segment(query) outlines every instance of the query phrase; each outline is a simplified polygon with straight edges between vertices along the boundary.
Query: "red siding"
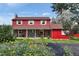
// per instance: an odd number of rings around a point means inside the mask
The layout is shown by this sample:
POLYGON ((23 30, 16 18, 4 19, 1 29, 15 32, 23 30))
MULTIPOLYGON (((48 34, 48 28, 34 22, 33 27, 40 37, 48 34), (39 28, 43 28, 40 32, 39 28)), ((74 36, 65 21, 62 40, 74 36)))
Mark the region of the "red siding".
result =
POLYGON ((60 38, 60 31, 58 30, 51 30, 51 38, 55 38, 56 39, 60 38))
MULTIPOLYGON (((48 26, 50 25, 50 20, 45 20, 47 21, 46 25, 42 25, 40 24, 40 20, 34 20, 34 25, 30 25, 28 24, 28 20, 22 20, 22 25, 18 25, 16 24, 16 20, 14 20, 12 21, 12 25, 13 29, 15 27, 19 28, 17 27, 21 26, 25 27, 29 26, 28 27, 32 26, 35 27, 48 26)), ((61 29, 53 29, 52 28, 51 33, 50 35, 52 39, 60 39, 58 40, 63 39, 65 39, 63 40, 70 38, 68 36, 64 35, 61 34, 62 29, 61 31, 61 29)), ((27 33, 28 35, 28 31, 24 31, 22 32, 27 35, 24 36, 28 36, 27 33)), ((79 38, 79 34, 78 34, 73 35, 79 38)), ((17 31, 16 30, 16 32, 17 32, 17 31)))
POLYGON ((47 21, 46 25, 42 25, 40 24, 40 20, 34 20, 34 25, 30 25, 28 24, 28 20, 23 20, 22 23, 22 25, 18 25, 17 26, 16 21, 12 21, 12 25, 13 29, 15 27, 24 26, 25 27, 30 26, 28 27, 33 26, 37 27, 40 26, 49 26, 50 25, 50 21, 49 20, 45 20, 47 21))
POLYGON ((79 34, 75 34, 74 36, 79 38, 79 34))
MULTIPOLYGON (((54 39, 60 39, 58 40, 62 39, 64 40, 67 39, 65 40, 69 39, 69 37, 65 35, 62 35, 61 32, 63 30, 59 29, 53 29, 55 30, 51 30, 51 38, 54 39)), ((79 34, 74 34, 75 37, 79 38, 79 34)))
POLYGON ((68 36, 62 35, 61 34, 61 29, 53 29, 55 30, 51 30, 51 38, 54 39, 68 39, 68 36))

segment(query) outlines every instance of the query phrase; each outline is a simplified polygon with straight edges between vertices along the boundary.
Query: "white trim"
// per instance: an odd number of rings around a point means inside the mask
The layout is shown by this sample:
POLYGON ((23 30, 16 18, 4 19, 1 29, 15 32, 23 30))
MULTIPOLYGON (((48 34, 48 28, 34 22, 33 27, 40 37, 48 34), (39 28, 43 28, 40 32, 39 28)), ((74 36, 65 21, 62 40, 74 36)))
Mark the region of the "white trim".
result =
POLYGON ((36 37, 36 29, 35 31, 35 39, 36 37))
POLYGON ((27 29, 25 33, 26 34, 26 38, 27 36, 26 32, 27 34, 27 29))
POLYGON ((22 20, 21 22, 20 20, 21 24, 18 23, 18 19, 16 22, 17 25, 22 25, 22 20))
POLYGON ((34 20, 29 20, 28 23, 30 25, 34 25, 34 20), (29 23, 32 22, 32 24, 29 23))
POLYGON ((62 29, 61 33, 62 35, 66 35, 62 29))
POLYGON ((41 20, 40 23, 42 25, 46 25, 47 23, 47 21, 43 20, 41 20), (45 21, 45 24, 42 24, 43 21, 45 21))

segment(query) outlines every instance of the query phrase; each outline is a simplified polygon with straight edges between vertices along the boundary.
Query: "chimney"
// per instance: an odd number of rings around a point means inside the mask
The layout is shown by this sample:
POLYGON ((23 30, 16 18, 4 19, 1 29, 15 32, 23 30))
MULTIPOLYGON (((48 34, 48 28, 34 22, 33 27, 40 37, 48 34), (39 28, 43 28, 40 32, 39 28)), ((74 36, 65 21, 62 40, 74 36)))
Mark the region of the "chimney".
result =
POLYGON ((16 18, 19 16, 16 14, 15 17, 16 18))

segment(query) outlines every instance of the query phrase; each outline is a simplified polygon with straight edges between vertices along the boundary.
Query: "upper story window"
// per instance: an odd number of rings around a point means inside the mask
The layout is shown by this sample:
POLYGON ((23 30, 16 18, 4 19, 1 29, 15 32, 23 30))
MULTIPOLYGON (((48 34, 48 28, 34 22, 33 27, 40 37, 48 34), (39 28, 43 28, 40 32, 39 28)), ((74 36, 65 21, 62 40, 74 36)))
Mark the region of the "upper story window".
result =
POLYGON ((30 25, 34 25, 34 20, 29 20, 28 23, 30 25))
POLYGON ((21 25, 22 23, 22 21, 16 21, 16 24, 21 25))
POLYGON ((46 23, 46 21, 45 20, 41 20, 40 23, 41 25, 45 25, 46 23))

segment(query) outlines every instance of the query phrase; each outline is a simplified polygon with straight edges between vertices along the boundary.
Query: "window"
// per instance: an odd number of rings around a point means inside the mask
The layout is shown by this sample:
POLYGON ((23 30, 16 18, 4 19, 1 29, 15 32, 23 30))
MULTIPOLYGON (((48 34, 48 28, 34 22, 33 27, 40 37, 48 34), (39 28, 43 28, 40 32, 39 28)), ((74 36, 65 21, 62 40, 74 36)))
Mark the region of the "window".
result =
POLYGON ((61 34, 64 35, 65 35, 64 31, 62 29, 61 34))
POLYGON ((33 25, 35 23, 33 22, 35 21, 31 20, 27 22, 29 23, 27 24, 33 25))
POLYGON ((22 21, 17 21, 17 24, 20 25, 22 24, 22 21))
POLYGON ((43 19, 40 23, 43 25, 47 24, 46 23, 45 19, 44 21, 43 19))

